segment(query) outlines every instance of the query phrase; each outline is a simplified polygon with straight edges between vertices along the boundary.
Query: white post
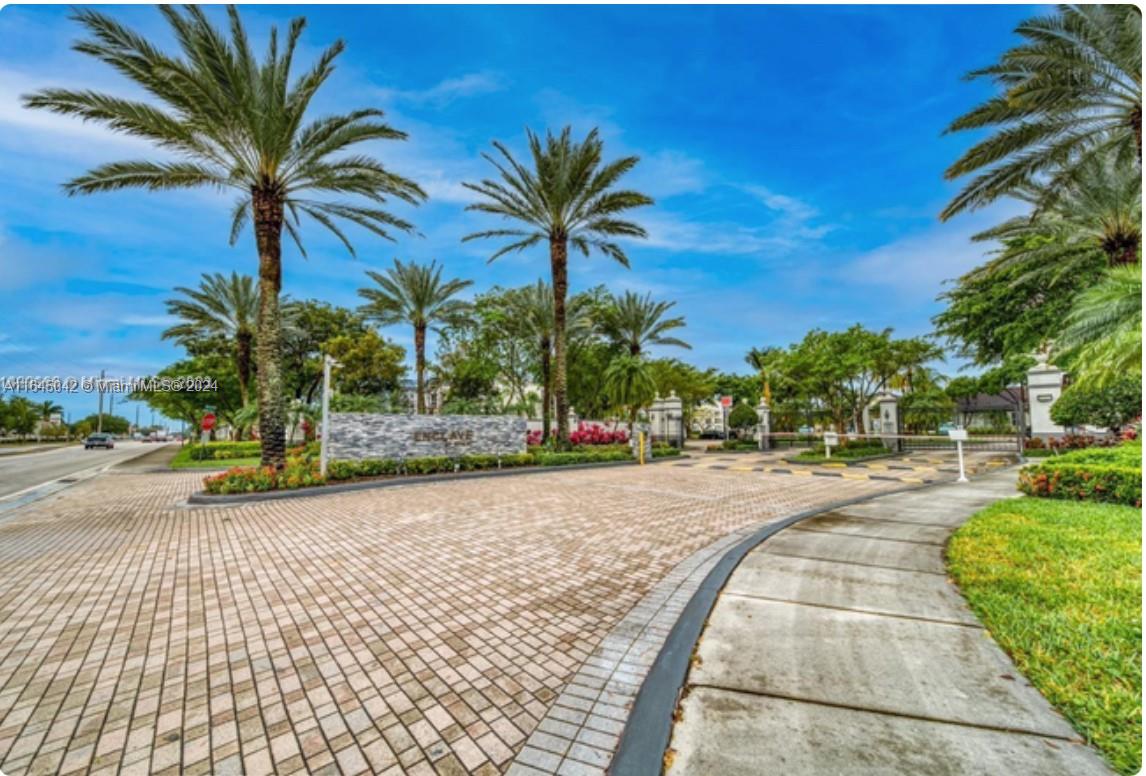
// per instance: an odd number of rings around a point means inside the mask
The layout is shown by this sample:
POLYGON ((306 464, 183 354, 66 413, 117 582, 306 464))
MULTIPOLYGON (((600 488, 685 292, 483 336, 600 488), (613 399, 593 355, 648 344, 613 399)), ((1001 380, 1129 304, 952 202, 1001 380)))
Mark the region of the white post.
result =
POLYGON ((829 460, 831 456, 831 447, 839 444, 839 435, 835 432, 824 432, 825 457, 829 460))
POLYGON ((329 427, 329 406, 330 400, 332 367, 336 365, 336 361, 329 355, 325 355, 323 366, 322 413, 320 447, 320 472, 323 477, 327 475, 328 460, 329 454, 328 449, 329 427))
POLYGON ((949 438, 956 441, 959 466, 959 477, 957 481, 961 483, 968 482, 965 472, 965 468, 963 446, 963 441, 968 438, 968 432, 964 429, 954 429, 949 432, 949 438))

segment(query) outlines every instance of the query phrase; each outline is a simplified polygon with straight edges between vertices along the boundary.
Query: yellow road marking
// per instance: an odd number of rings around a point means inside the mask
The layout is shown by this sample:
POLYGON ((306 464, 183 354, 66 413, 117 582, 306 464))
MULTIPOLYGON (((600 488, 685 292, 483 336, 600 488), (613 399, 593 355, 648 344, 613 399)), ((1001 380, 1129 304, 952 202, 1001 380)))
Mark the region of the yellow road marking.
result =
POLYGON ((820 464, 824 467, 831 468, 846 468, 846 464, 842 463, 827 462, 820 464))
POLYGON ((753 467, 735 466, 733 467, 729 467, 729 471, 746 472, 751 472, 753 467))
POLYGON ((868 475, 848 472, 843 472, 841 476, 846 479, 855 480, 865 480, 869 479, 868 475))
POLYGON ((808 470, 798 469, 794 469, 790 471, 790 473, 797 476, 805 476, 810 477, 812 476, 812 472, 808 470))
POLYGON ((917 484, 922 484, 923 480, 920 478, 906 477, 902 477, 900 481, 907 482, 917 484))

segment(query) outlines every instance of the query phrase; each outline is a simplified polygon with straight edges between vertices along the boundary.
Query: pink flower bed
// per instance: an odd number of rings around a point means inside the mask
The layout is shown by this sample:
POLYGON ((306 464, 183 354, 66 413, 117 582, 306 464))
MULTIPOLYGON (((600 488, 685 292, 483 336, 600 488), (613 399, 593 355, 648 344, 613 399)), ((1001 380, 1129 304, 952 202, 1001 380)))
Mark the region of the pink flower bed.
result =
MULTIPOLYGON (((628 442, 628 435, 626 430, 611 431, 598 424, 587 424, 581 421, 575 431, 570 433, 570 444, 583 446, 624 444, 628 442)), ((540 430, 527 432, 527 445, 534 446, 542 444, 542 434, 540 430)), ((556 435, 555 431, 551 431, 551 437, 556 435)))

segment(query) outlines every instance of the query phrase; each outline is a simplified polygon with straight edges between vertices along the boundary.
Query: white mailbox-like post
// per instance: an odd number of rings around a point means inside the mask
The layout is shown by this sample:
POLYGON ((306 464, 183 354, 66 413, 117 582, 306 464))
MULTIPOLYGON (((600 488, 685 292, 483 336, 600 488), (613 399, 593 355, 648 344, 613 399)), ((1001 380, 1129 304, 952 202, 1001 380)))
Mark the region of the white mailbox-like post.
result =
POLYGON ((825 457, 830 459, 831 455, 831 448, 839 445, 839 437, 838 433, 830 431, 825 431, 823 437, 825 448, 825 457))
POLYGON ((330 411, 329 406, 331 390, 331 372, 334 367, 339 366, 338 362, 329 355, 324 355, 323 367, 322 412, 320 450, 320 472, 323 477, 326 477, 329 459, 329 419, 330 411))
POLYGON ((949 432, 949 438, 956 442, 959 467, 959 475, 958 482, 968 482, 965 472, 963 444, 968 438, 968 433, 966 429, 954 429, 949 432))

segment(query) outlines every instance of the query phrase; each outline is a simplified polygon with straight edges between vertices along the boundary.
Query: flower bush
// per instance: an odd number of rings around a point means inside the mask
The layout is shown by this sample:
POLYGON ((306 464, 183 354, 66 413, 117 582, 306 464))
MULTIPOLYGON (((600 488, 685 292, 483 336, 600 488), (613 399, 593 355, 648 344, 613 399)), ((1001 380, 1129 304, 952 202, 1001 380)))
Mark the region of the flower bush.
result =
POLYGON ((1141 507, 1141 469, 1119 466, 1095 464, 1082 464, 1058 461, 1050 461, 1025 468, 1019 474, 1019 490, 1028 495, 1038 497, 1113 503, 1141 507))
MULTIPOLYGON (((627 444, 629 440, 627 431, 622 429, 611 431, 598 424, 587 424, 581 421, 576 429, 570 433, 569 440, 572 445, 579 447, 606 445, 620 445, 627 444)), ((539 446, 543 444, 542 433, 539 429, 527 433, 527 446, 539 446)), ((556 437, 556 431, 551 431, 551 439, 556 437)))
POLYGON ((1130 441, 1115 447, 1100 447, 1072 451, 1022 469, 1019 476, 1019 489, 1028 495, 1049 498, 1073 499, 1141 506, 1141 461, 1142 449, 1140 441, 1130 441))
POLYGON ((299 459, 289 459, 283 470, 277 470, 273 467, 235 467, 220 474, 204 477, 204 489, 209 493, 218 494, 250 493, 284 489, 294 489, 324 484, 325 480, 320 473, 318 463, 299 459))

